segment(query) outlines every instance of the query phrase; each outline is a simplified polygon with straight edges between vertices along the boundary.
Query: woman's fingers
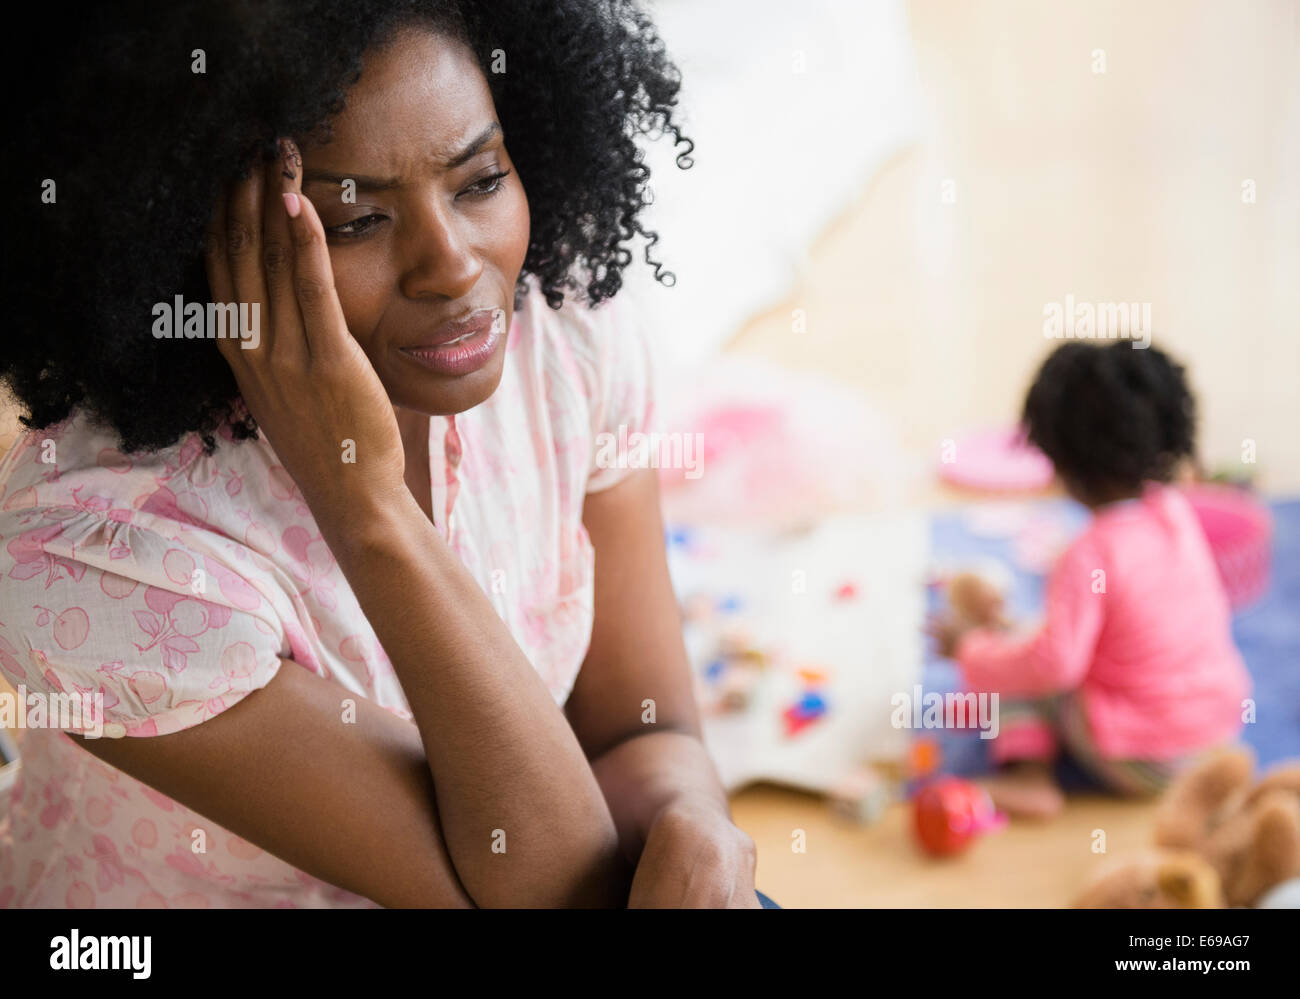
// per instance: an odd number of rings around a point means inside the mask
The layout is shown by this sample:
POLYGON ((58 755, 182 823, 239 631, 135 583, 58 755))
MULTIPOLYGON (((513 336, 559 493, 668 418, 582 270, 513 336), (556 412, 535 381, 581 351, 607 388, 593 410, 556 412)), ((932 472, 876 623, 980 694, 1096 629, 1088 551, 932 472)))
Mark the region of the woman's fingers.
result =
MULTIPOLYGON (((302 162, 298 147, 288 138, 279 141, 280 157, 236 184, 228 195, 218 199, 205 239, 205 253, 210 289, 217 302, 240 302, 257 309, 261 356, 290 364, 306 362, 311 356, 337 355, 348 347, 346 325, 336 292, 323 226, 312 204, 301 193, 302 162)), ((233 365, 243 341, 218 341, 223 354, 233 365)))
MULTIPOLYGON (((236 297, 226 249, 226 208, 229 192, 223 191, 216 202, 204 236, 204 249, 205 267, 212 301, 217 304, 236 302, 236 297)), ((240 341, 229 339, 218 339, 217 346, 229 364, 234 365, 240 352, 240 341)))
POLYGON ((337 295, 323 226, 311 201, 298 191, 286 194, 284 210, 289 217, 294 247, 294 286, 310 352, 313 358, 338 357, 348 348, 347 342, 350 337, 337 295))
POLYGON ((295 289, 295 252, 282 192, 301 190, 301 158, 295 144, 290 139, 280 139, 279 144, 280 156, 265 167, 265 195, 262 211, 263 244, 261 257, 270 311, 270 323, 274 328, 272 338, 275 356, 288 362, 302 362, 307 359, 308 351, 295 289))
POLYGON ((226 255, 233 284, 234 301, 248 305, 250 325, 254 308, 258 317, 260 346, 265 351, 273 345, 272 323, 266 322, 267 298, 262 259, 263 235, 263 193, 265 186, 264 170, 252 168, 248 178, 236 184, 226 205, 226 217, 224 230, 226 255))

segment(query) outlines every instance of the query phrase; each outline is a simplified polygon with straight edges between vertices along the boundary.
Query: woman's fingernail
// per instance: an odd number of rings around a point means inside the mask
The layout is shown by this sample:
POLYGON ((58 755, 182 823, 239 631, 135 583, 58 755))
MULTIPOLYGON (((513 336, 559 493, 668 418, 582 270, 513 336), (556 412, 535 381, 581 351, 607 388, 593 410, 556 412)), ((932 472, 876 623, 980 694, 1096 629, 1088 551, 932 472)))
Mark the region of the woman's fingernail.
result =
POLYGON ((301 209, 301 205, 297 194, 285 192, 282 195, 289 217, 295 219, 299 216, 301 209))

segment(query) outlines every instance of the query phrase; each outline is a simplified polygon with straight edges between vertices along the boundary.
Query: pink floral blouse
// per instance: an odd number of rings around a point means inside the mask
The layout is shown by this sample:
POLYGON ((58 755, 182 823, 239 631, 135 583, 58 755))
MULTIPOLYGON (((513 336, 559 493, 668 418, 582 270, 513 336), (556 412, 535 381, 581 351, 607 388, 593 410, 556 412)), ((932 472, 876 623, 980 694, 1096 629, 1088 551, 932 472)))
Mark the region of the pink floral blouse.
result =
MULTIPOLYGON (((150 737, 199 725, 270 681, 285 658, 400 715, 412 717, 398 679, 292 480, 264 439, 236 443, 226 434, 210 457, 194 435, 157 454, 124 456, 110 434, 77 413, 57 428, 23 434, 0 465, 0 667, 11 686, 33 693, 102 694, 104 737, 150 737)), ((594 552, 581 520, 585 494, 609 487, 630 473, 626 467, 597 467, 597 433, 644 429, 652 418, 651 361, 640 327, 622 321, 618 304, 550 310, 535 288, 513 318, 501 384, 487 402, 453 417, 432 417, 430 447, 435 524, 485 591, 559 704, 567 700, 587 650, 593 619, 594 552)), ((23 736, 21 773, 7 801, 0 801, 0 907, 374 906, 372 902, 300 871, 91 755, 55 727, 29 727, 23 736)))

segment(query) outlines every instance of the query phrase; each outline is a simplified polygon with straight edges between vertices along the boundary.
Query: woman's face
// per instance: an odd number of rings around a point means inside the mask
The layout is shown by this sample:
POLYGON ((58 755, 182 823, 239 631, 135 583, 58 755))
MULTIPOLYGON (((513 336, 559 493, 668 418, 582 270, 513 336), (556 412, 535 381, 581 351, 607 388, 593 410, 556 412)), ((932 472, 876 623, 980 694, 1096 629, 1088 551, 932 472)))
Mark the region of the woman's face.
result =
POLYGON ((431 415, 463 412, 488 398, 500 382, 515 288, 530 238, 526 195, 509 159, 488 85, 472 53, 461 44, 426 30, 406 29, 382 50, 369 53, 327 145, 302 144, 304 194, 312 200, 325 227, 338 296, 351 334, 363 348, 395 406, 431 415))

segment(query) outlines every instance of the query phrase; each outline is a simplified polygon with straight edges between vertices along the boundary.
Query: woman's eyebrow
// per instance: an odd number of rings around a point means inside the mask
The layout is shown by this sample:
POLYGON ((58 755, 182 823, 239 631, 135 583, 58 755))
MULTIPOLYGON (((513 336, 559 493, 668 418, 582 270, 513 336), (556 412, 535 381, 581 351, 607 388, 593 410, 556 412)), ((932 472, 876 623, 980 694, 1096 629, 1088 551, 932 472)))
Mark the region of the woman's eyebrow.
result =
MULTIPOLYGON (((341 174, 322 170, 308 169, 303 172, 303 183, 326 182, 340 185, 347 181, 353 182, 358 190, 376 191, 389 190, 401 186, 402 182, 398 177, 379 177, 356 174, 341 174)), ((454 169, 464 164, 480 151, 485 144, 501 133, 501 125, 494 121, 458 152, 443 163, 444 169, 454 169)))
POLYGON ((500 123, 495 121, 490 124, 476 137, 472 140, 457 154, 447 161, 446 168, 452 169, 462 165, 475 155, 488 141, 501 132, 500 123))

